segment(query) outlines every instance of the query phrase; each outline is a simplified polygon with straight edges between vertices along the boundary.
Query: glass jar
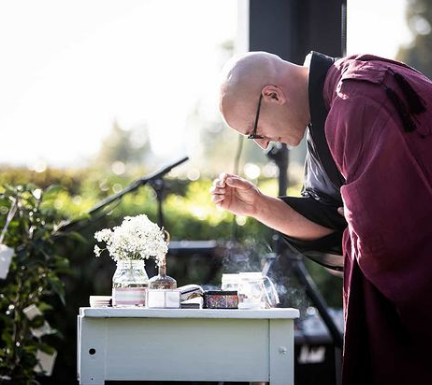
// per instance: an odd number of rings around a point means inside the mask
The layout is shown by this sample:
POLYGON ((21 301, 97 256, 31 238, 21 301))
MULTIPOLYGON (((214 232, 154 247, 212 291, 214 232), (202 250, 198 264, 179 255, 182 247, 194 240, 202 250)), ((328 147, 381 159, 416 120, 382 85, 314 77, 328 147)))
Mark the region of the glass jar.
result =
POLYGON ((239 301, 238 308, 241 309, 258 309, 265 308, 264 295, 264 278, 261 272, 250 272, 246 273, 240 273, 239 276, 238 297, 239 301))
POLYGON ((238 292, 239 302, 238 309, 259 309, 275 307, 279 304, 279 299, 276 288, 271 279, 260 272, 239 273, 239 283, 238 292))
POLYGON ((221 289, 225 291, 236 291, 238 290, 239 282, 240 277, 239 274, 222 274, 221 285, 221 289))
POLYGON ((145 306, 145 295, 148 285, 149 279, 145 269, 143 260, 121 260, 117 262, 117 268, 113 277, 112 296, 112 300, 113 306, 118 307, 141 306, 145 306))

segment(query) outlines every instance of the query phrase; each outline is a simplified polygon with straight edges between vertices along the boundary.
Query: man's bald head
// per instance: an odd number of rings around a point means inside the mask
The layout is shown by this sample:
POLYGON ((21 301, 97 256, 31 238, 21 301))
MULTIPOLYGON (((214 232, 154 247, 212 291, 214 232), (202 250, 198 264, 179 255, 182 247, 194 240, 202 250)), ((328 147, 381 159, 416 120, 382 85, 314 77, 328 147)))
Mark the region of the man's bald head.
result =
POLYGON ((278 56, 264 52, 251 52, 241 56, 233 58, 226 63, 222 72, 222 82, 221 86, 225 90, 226 94, 238 94, 242 92, 258 91, 267 83, 276 81, 278 71, 283 65, 283 60, 278 56))
POLYGON ((227 105, 231 106, 234 108, 244 104, 247 98, 252 105, 257 98, 265 84, 275 84, 278 72, 283 63, 282 59, 275 55, 264 52, 251 52, 241 56, 233 58, 226 63, 222 72, 221 86, 220 91, 220 109, 223 115, 227 105))
POLYGON ((285 124, 290 124, 290 112, 294 120, 299 120, 301 114, 304 121, 303 131, 306 126, 309 112, 307 89, 307 68, 299 66, 284 60, 276 55, 265 52, 252 52, 230 59, 224 67, 221 77, 219 108, 227 124, 242 134, 246 134, 247 127, 251 127, 260 93, 264 97, 263 101, 269 105, 269 100, 275 97, 271 93, 271 86, 278 91, 276 97, 282 97, 282 100, 278 99, 278 103, 282 108, 276 112, 285 120, 289 120, 285 124))

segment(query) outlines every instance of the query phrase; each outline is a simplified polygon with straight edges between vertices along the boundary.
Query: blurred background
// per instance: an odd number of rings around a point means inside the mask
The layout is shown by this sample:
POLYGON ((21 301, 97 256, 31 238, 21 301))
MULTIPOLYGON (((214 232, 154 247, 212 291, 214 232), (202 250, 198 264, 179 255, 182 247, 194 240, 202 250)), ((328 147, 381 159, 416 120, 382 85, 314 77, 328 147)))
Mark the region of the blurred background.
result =
MULTIPOLYGON (((119 224, 124 216, 145 213, 154 221, 158 221, 158 205, 162 201, 164 223, 175 245, 168 258, 168 273, 177 279, 179 285, 195 283, 210 287, 218 286, 222 272, 262 269, 262 256, 273 251, 272 232, 253 220, 216 210, 210 200, 209 189, 214 178, 222 171, 235 171, 256 183, 266 193, 278 195, 278 169, 273 160, 252 143, 245 141, 237 164, 235 160, 241 138, 223 123, 218 111, 217 93, 218 75, 225 61, 233 55, 250 50, 250 2, 245 0, 145 0, 37 1, 0 2, 0 185, 33 184, 42 190, 54 185, 61 186, 49 202, 64 220, 79 218, 101 200, 124 189, 134 181, 186 156, 190 159, 172 170, 166 177, 159 201, 154 186, 144 186, 123 198, 120 204, 111 207, 104 216, 80 229, 75 238, 66 240, 59 245, 59 252, 69 260, 69 267, 62 278, 65 288, 65 305, 53 298, 47 317, 62 334, 51 343, 59 353, 52 376, 38 379, 43 384, 76 384, 76 317, 79 307, 88 306, 89 295, 109 295, 115 264, 108 257, 94 258, 94 231, 119 224)), ((346 54, 370 53, 403 61, 432 77, 432 0, 347 0, 346 54)), ((319 266, 307 262, 308 269, 329 307, 341 309, 341 280, 319 266)), ((300 195, 305 150, 303 144, 289 152, 287 195, 300 195)), ((281 290, 287 305, 307 310, 310 304, 300 285, 287 278, 281 290)), ((1 223, 5 222, 7 210, 1 210, 1 223)))

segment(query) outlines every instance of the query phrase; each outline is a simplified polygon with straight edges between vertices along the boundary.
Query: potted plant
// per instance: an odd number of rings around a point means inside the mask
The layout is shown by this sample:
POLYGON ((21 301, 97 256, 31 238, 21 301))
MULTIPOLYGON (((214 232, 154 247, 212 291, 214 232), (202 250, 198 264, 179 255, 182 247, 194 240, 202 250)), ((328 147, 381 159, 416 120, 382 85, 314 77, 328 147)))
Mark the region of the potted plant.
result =
POLYGON ((94 251, 96 256, 100 256, 105 249, 117 264, 117 268, 113 277, 112 296, 113 306, 121 307, 128 306, 145 306, 145 293, 148 286, 149 279, 145 269, 145 259, 154 258, 157 264, 163 261, 168 249, 164 236, 164 232, 154 223, 150 221, 146 215, 142 214, 134 217, 125 217, 121 225, 117 226, 112 229, 104 229, 95 233, 96 240, 100 242, 105 242, 106 248, 102 249, 96 244, 94 251))

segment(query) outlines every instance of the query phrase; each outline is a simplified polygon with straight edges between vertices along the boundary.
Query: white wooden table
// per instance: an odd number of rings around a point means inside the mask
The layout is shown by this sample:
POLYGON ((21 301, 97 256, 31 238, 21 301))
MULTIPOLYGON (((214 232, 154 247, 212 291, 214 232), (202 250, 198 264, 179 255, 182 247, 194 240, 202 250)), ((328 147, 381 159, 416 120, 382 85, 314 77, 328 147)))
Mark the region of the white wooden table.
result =
POLYGON ((294 385, 294 319, 299 317, 298 309, 240 310, 188 309, 102 308, 81 308, 78 318, 78 382, 83 385, 102 385, 106 381, 190 381, 269 382, 273 385, 294 385))

